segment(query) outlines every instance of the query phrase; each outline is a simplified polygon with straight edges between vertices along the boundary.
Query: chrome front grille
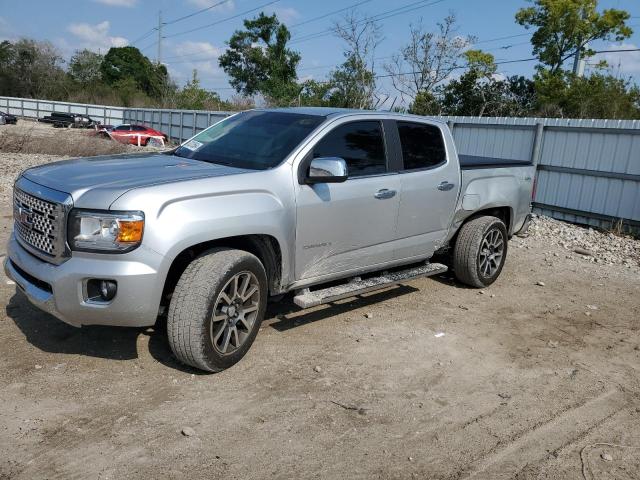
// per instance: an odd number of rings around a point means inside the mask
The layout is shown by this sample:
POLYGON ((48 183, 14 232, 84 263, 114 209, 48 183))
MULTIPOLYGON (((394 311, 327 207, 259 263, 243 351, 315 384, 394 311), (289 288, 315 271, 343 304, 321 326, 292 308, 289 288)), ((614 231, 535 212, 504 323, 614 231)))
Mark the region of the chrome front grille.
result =
POLYGON ((64 205, 43 199, 26 192, 15 186, 14 191, 14 229, 16 236, 20 242, 34 253, 48 260, 59 260, 65 253, 65 226, 66 222, 64 205))

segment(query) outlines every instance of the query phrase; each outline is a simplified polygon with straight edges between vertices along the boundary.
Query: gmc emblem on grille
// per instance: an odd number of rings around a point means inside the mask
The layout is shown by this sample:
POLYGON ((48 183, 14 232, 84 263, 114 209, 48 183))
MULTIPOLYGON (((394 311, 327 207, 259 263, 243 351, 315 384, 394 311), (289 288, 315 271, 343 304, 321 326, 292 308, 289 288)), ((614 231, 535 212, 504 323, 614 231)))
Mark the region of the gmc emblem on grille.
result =
POLYGON ((17 222, 18 222, 26 228, 30 230, 33 229, 34 223, 33 224, 32 212, 31 210, 20 206, 16 206, 14 215, 17 222))

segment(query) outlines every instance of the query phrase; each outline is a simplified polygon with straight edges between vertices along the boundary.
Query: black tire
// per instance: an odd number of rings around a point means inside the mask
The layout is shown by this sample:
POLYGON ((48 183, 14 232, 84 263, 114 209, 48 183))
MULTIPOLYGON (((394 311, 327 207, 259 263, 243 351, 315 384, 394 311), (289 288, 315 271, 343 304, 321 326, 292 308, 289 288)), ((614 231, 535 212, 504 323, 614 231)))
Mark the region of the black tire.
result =
POLYGON ((453 265, 456 278, 461 282, 472 287, 481 288, 491 285, 500 275, 506 259, 508 244, 508 238, 505 224, 498 218, 491 216, 483 216, 470 220, 461 227, 455 244, 453 255, 453 265), (486 263, 482 263, 486 256, 486 249, 483 249, 483 244, 490 234, 502 241, 503 250, 497 262, 494 257, 491 261, 495 267, 491 267, 489 272, 485 271, 486 263))
MULTIPOLYGON (((218 372, 230 367, 239 361, 246 353, 255 339, 266 310, 267 296, 267 280, 265 270, 258 258, 245 251, 222 248, 217 248, 209 251, 192 261, 181 276, 173 294, 169 309, 167 320, 168 341, 175 356, 181 362, 199 369, 211 372, 218 372), (223 291, 234 286, 228 284, 238 278, 248 278, 247 282, 257 280, 253 285, 257 288, 258 298, 252 297, 252 307, 258 307, 249 314, 253 317, 251 328, 245 328, 244 320, 235 322, 239 325, 235 332, 235 342, 239 345, 232 351, 223 354, 223 349, 216 341, 214 330, 226 327, 227 320, 215 322, 213 316, 220 317, 220 311, 213 312, 223 297, 223 291)), ((233 342, 228 339, 227 346, 234 347, 233 342)), ((223 342, 226 337, 226 332, 222 334, 223 342)), ((232 312, 237 316, 235 307, 232 312)), ((228 337, 234 336, 231 332, 228 337)))

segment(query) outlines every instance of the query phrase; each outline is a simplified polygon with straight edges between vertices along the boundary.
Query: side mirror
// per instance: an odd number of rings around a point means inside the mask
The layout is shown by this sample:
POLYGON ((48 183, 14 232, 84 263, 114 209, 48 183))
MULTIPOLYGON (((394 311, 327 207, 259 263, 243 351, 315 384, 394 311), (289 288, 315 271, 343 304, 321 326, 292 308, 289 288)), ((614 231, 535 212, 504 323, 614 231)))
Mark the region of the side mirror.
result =
POLYGON ((346 163, 344 159, 337 157, 326 157, 322 158, 316 158, 311 161, 309 168, 309 172, 304 182, 308 184, 325 183, 340 183, 346 181, 348 177, 348 171, 346 163))

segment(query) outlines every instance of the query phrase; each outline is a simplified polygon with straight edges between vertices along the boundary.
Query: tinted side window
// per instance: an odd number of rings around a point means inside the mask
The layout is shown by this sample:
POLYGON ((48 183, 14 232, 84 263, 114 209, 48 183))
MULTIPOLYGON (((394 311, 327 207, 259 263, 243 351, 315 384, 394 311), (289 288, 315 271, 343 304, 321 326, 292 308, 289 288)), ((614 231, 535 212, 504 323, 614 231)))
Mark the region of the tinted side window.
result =
POLYGON ((146 128, 142 126, 132 126, 131 129, 133 131, 146 131, 146 128))
POLYGON ((446 153, 442 136, 440 129, 434 126, 424 124, 404 122, 397 122, 401 144, 404 164, 404 170, 427 168, 433 167, 441 164, 446 161, 446 153))
POLYGON ((386 172, 386 161, 382 127, 379 121, 362 121, 344 124, 329 132, 314 148, 314 158, 323 157, 340 157, 346 161, 350 177, 379 174, 386 172))
POLYGON ((118 126, 113 130, 118 131, 128 131, 130 130, 130 126, 126 125, 120 125, 122 126, 118 126))

